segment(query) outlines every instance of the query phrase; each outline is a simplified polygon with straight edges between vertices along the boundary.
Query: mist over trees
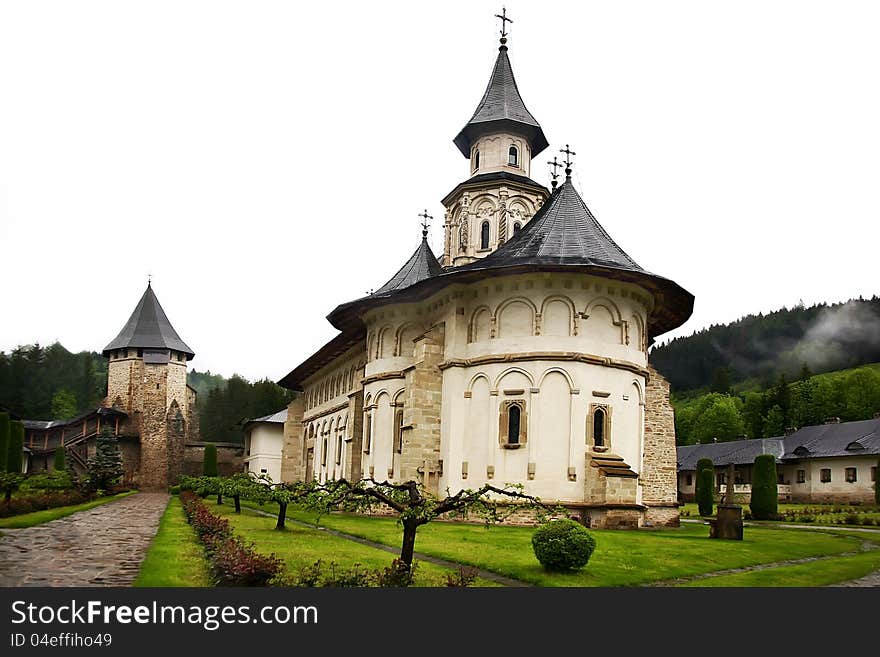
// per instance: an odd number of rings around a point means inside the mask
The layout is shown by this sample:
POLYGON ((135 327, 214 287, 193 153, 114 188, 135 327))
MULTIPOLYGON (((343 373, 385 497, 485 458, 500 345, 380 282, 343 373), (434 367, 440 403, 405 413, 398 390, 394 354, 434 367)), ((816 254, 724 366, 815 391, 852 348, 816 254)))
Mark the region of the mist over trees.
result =
POLYGON ((822 304, 806 307, 802 304, 790 309, 785 308, 768 314, 749 315, 729 324, 711 326, 687 337, 677 338, 653 348, 650 355, 651 364, 668 379, 677 394, 699 389, 725 393, 731 386, 756 378, 761 388, 770 388, 781 373, 792 379, 798 378, 804 364, 814 373, 830 372, 880 361, 880 297, 874 296, 869 300, 858 299, 836 304, 822 304))

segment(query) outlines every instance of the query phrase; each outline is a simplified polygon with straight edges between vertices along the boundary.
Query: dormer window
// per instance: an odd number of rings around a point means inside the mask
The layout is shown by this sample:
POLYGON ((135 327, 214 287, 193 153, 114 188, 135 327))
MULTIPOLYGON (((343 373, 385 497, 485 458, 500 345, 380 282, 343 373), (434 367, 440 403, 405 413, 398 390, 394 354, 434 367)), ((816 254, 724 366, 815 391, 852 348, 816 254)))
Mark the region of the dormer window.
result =
POLYGON ((481 226, 481 234, 480 249, 489 249, 490 226, 488 221, 484 221, 481 226))
POLYGON ((519 222, 515 222, 513 230, 514 234, 518 233, 522 226, 521 225, 519 222))
POLYGON ((479 170, 480 166, 480 154, 479 150, 476 150, 474 156, 474 171, 475 171, 479 170))
POLYGON ((518 150, 514 145, 509 148, 508 160, 508 164, 514 167, 518 167, 518 150))

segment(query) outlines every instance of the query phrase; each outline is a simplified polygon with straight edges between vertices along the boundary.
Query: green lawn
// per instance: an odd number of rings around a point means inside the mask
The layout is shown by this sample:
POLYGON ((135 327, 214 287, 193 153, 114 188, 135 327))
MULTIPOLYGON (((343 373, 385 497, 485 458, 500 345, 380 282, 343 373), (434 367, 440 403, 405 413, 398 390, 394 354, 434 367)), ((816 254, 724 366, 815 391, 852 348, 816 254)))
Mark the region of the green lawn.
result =
POLYGON ((98 498, 81 504, 54 508, 0 519, 0 529, 26 528, 61 518, 111 502, 133 494, 138 491, 128 491, 120 494, 98 498))
MULTIPOLYGON (((446 522, 435 522, 420 529, 415 550, 450 560, 473 565, 517 579, 544 586, 631 586, 727 569, 812 556, 839 554, 858 550, 863 539, 836 533, 755 527, 747 527, 743 542, 708 539, 708 527, 702 525, 687 525, 677 529, 627 531, 615 530, 592 530, 598 545, 589 563, 582 571, 570 574, 546 573, 534 557, 531 545, 532 527, 486 526, 446 522)), ((389 545, 399 546, 401 531, 393 519, 334 514, 321 518, 321 525, 389 545)), ((309 522, 315 515, 295 510, 290 516, 309 522)), ((818 573, 825 565, 813 564, 813 570, 818 573)))
POLYGON ((210 585, 210 578, 202 547, 190 525, 187 523, 180 500, 175 495, 170 501, 160 521, 158 531, 151 544, 134 585, 138 587, 204 587, 210 585))
MULTIPOLYGON (((331 535, 326 532, 289 523, 285 531, 275 531, 275 519, 261 514, 243 504, 242 514, 235 514, 232 505, 217 505, 206 499, 207 506, 211 511, 229 519, 236 533, 255 543, 258 551, 265 554, 274 553, 284 561, 289 574, 296 574, 304 566, 308 566, 320 559, 326 563, 335 562, 342 568, 348 568, 358 563, 369 569, 385 568, 390 565, 395 555, 379 549, 359 544, 349 540, 331 535)), ((415 586, 445 586, 446 576, 452 570, 421 561, 416 571, 415 586)), ((474 586, 499 586, 493 581, 478 579, 474 586)), ((274 511, 274 505, 266 505, 265 511, 274 511)))
POLYGON ((822 586, 859 578, 880 569, 880 549, 855 555, 822 561, 768 569, 759 571, 717 576, 689 582, 682 585, 689 587, 789 587, 822 586))

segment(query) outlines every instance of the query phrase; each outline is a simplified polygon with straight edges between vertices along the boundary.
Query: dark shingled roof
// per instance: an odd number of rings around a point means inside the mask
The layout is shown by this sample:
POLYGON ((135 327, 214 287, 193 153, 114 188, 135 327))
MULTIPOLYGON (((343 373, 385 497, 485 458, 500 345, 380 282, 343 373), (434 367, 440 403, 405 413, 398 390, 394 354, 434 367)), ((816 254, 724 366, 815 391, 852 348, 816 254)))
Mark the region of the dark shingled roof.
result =
POLYGON ((649 319, 649 330, 652 337, 680 326, 692 314, 694 297, 674 282, 646 271, 618 246, 598 222, 572 184, 569 177, 556 189, 530 221, 497 250, 484 258, 458 268, 460 272, 515 268, 535 269, 579 267, 594 270, 598 274, 643 285, 656 295, 656 310, 649 319))
POLYGON ((695 471, 697 463, 701 458, 710 458, 715 466, 726 466, 732 463, 738 465, 753 464, 756 457, 762 454, 773 454, 779 462, 783 454, 782 438, 739 440, 725 442, 682 446, 677 448, 677 455, 678 469, 685 471, 695 471))
POLYGON ((365 331, 362 328, 339 333, 317 351, 277 382, 280 386, 297 391, 302 391, 301 385, 303 381, 316 372, 327 363, 336 358, 355 345, 364 341, 365 331))
MULTIPOLYGON (((388 300, 421 299, 451 283, 466 283, 496 275, 531 273, 538 271, 576 271, 639 285, 654 296, 655 306, 648 318, 648 333, 651 338, 681 326, 692 314, 694 297, 674 282, 644 270, 616 244, 598 223, 568 179, 548 199, 531 220, 506 243, 484 258, 468 264, 425 276, 406 286, 399 285, 398 275, 372 295, 339 305, 328 316, 328 320, 339 330, 363 329, 360 314, 388 300)), ((430 271, 437 271, 437 265, 432 261, 430 271)))
POLYGON ((828 424, 804 427, 785 437, 743 440, 683 446, 677 447, 678 470, 695 470, 697 461, 702 458, 710 458, 716 466, 752 464, 756 456, 763 454, 773 454, 778 461, 796 461, 802 459, 866 455, 875 456, 880 454, 880 419, 874 419, 834 424, 828 424))
POLYGON ((433 253, 427 241, 427 237, 423 236, 421 243, 414 253, 395 275, 379 289, 373 292, 371 296, 383 296, 406 288, 424 279, 438 275, 444 271, 437 258, 433 253))
POLYGON ((597 221, 570 181, 566 180, 524 227, 494 252, 470 265, 474 268, 487 268, 525 262, 530 263, 596 265, 606 266, 646 273, 638 264, 619 247, 597 221))
POLYGON ((785 438, 785 458, 812 458, 880 454, 880 419, 867 420, 805 427, 785 438))
POLYGON ((544 186, 528 177, 505 171, 498 171, 475 175, 460 183, 440 201, 445 207, 452 198, 459 190, 473 186, 478 187, 488 182, 501 181, 516 183, 525 186, 535 188, 549 195, 549 190, 544 186))
POLYGON ((147 349, 168 349, 182 352, 186 355, 188 360, 194 358, 194 353, 181 339, 171 324, 154 293, 149 283, 147 288, 131 316, 117 337, 108 344, 102 352, 104 356, 109 356, 111 351, 127 347, 147 349))
POLYGON ((465 157, 469 158, 471 145, 480 136, 493 131, 508 130, 524 136, 529 140, 531 147, 531 154, 533 158, 549 145, 540 125, 527 109, 518 90, 507 53, 507 46, 502 44, 486 90, 471 119, 453 140, 455 144, 465 157))

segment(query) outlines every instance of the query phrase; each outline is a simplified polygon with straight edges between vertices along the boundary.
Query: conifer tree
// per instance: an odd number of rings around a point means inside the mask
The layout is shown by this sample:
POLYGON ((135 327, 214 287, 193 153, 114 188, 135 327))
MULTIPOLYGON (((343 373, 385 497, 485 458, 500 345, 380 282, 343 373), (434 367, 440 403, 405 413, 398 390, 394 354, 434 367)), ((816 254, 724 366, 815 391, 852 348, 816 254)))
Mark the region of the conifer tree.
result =
POLYGON ((93 458, 89 459, 87 468, 91 487, 97 490, 106 490, 123 476, 124 472, 121 454, 119 450, 117 439, 106 425, 97 439, 96 453, 93 458))

